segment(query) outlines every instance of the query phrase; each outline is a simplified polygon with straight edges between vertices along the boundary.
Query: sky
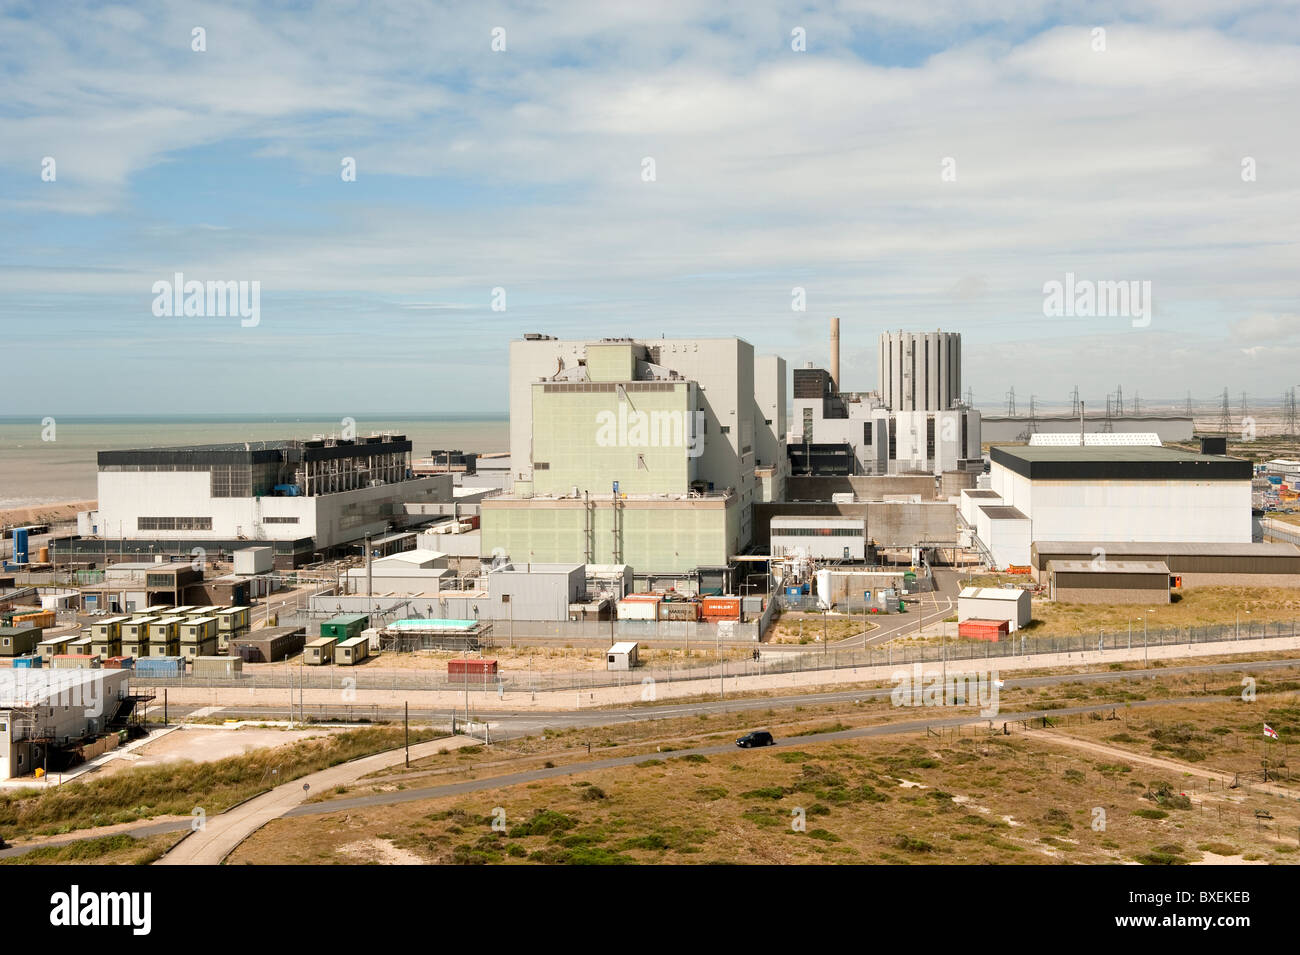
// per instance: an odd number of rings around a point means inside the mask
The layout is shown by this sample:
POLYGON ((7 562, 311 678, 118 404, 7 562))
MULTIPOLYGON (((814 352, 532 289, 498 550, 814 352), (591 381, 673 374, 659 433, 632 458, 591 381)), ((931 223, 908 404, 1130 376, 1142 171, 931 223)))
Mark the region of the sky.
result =
POLYGON ((1112 391, 1215 408, 1223 388, 1265 406, 1300 380, 1300 4, 1171 0, 1122 3, 849 0, 827 3, 378 3, 0 3, 0 415, 297 412, 501 413, 507 406, 507 341, 530 331, 566 337, 737 335, 796 366, 827 363, 828 316, 841 316, 844 389, 875 388, 877 335, 886 328, 963 333, 963 385, 986 412, 1005 408, 1012 387, 1019 406, 1066 404, 1075 385, 1093 407, 1112 391), (155 315, 155 283, 185 280, 259 283, 257 324, 229 315, 155 315), (1151 291, 1148 314, 1048 314, 1046 287, 1075 282, 1132 282, 1151 291))

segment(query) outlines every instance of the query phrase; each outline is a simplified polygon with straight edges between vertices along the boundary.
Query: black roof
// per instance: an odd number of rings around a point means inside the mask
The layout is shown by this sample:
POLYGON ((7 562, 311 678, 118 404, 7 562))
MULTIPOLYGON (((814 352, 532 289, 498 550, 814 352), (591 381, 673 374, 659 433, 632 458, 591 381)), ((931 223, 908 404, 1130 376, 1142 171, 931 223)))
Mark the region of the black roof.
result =
POLYGON ((318 440, 271 440, 145 449, 98 451, 97 460, 99 467, 119 465, 239 465, 290 460, 323 460, 381 453, 411 452, 412 443, 402 435, 365 437, 352 441, 340 440, 333 444, 318 440))
POLYGON ((1121 479, 1144 480, 1251 480, 1254 466, 1248 460, 1187 452, 1159 446, 1124 445, 1108 446, 1032 446, 993 446, 990 450, 991 461, 1031 480, 1089 479, 1094 480, 1121 479))

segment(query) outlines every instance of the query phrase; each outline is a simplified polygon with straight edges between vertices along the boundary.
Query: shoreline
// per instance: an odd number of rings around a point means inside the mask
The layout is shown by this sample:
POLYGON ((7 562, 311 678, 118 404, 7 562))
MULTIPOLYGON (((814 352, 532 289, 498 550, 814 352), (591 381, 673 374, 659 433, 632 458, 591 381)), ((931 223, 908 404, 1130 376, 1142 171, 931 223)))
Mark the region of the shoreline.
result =
POLYGON ((66 501, 0 509, 0 527, 7 527, 37 524, 55 524, 75 522, 78 512, 97 509, 97 500, 81 500, 79 501, 66 501))

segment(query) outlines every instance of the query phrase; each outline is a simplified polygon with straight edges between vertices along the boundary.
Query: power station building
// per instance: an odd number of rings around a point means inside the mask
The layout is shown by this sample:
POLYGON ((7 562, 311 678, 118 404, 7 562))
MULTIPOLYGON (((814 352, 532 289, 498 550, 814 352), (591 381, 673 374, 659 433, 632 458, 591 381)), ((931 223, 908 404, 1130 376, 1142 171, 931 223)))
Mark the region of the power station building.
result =
POLYGON ((319 436, 312 440, 284 440, 99 452, 98 457, 98 510, 79 515, 79 537, 56 542, 58 561, 111 560, 119 555, 138 560, 165 553, 189 555, 194 547, 203 547, 214 557, 261 541, 274 549, 276 566, 294 566, 310 560, 316 551, 326 552, 406 522, 406 505, 452 500, 451 474, 414 478, 410 469, 411 442, 401 435, 384 434, 350 440, 319 436))
POLYGON ((507 555, 514 562, 629 564, 640 574, 691 574, 701 568, 723 568, 752 541, 754 502, 783 498, 786 469, 785 363, 776 356, 755 356, 751 345, 740 338, 576 341, 535 334, 510 344, 510 422, 512 494, 485 499, 480 510, 483 554, 507 555))
POLYGON ((844 392, 838 382, 839 319, 831 319, 832 372, 810 366, 793 371, 793 419, 787 445, 792 474, 829 476, 919 473, 941 474, 981 467, 981 413, 960 402, 960 334, 885 332, 879 337, 878 392, 844 392))
POLYGON ((990 494, 963 490, 961 513, 975 532, 975 544, 995 566, 1029 565, 1031 545, 1038 541, 1095 543, 1148 541, 1249 544, 1251 540, 1251 462, 1219 455, 1193 453, 1152 445, 1075 445, 994 446, 991 450, 990 494))

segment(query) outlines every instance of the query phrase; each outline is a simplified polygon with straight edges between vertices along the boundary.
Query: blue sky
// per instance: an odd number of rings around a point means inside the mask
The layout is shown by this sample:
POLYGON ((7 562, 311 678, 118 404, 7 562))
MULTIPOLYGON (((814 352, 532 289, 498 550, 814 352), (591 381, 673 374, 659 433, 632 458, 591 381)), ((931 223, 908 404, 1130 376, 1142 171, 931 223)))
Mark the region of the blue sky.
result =
POLYGON ((1148 401, 1192 395, 1209 406, 1222 387, 1270 403, 1300 378, 1300 128, 1300 13, 1296 3, 1158 2, 860 2, 821 4, 360 4, 0 3, 0 332, 6 345, 3 414, 312 411, 456 412, 505 409, 506 341, 530 330, 565 336, 737 334, 797 365, 825 362, 827 317, 842 317, 846 388, 875 387, 875 336, 886 327, 963 332, 965 383, 985 409, 1001 407, 1011 386, 1020 401, 1065 402, 1074 384, 1095 403, 1118 385, 1148 401), (1095 281, 1151 281, 1155 310, 1146 328, 1121 317, 1045 318, 1042 286, 1069 273, 1095 281), (189 279, 260 281, 261 323, 248 329, 230 317, 154 317, 152 286, 179 271, 189 279), (339 177, 342 157, 356 158, 356 182, 339 177), (792 288, 806 289, 807 311, 791 311, 792 288), (506 311, 490 310, 493 288, 506 289, 506 311), (191 50, 193 28, 206 30, 206 52, 191 50), (56 181, 41 181, 43 158, 56 160, 56 181), (506 50, 491 50, 495 27, 505 29, 506 50), (790 48, 793 29, 805 32, 806 51, 790 48), (642 179, 644 158, 655 159, 655 181, 642 179), (945 156, 955 160, 955 179, 940 177, 945 156))

